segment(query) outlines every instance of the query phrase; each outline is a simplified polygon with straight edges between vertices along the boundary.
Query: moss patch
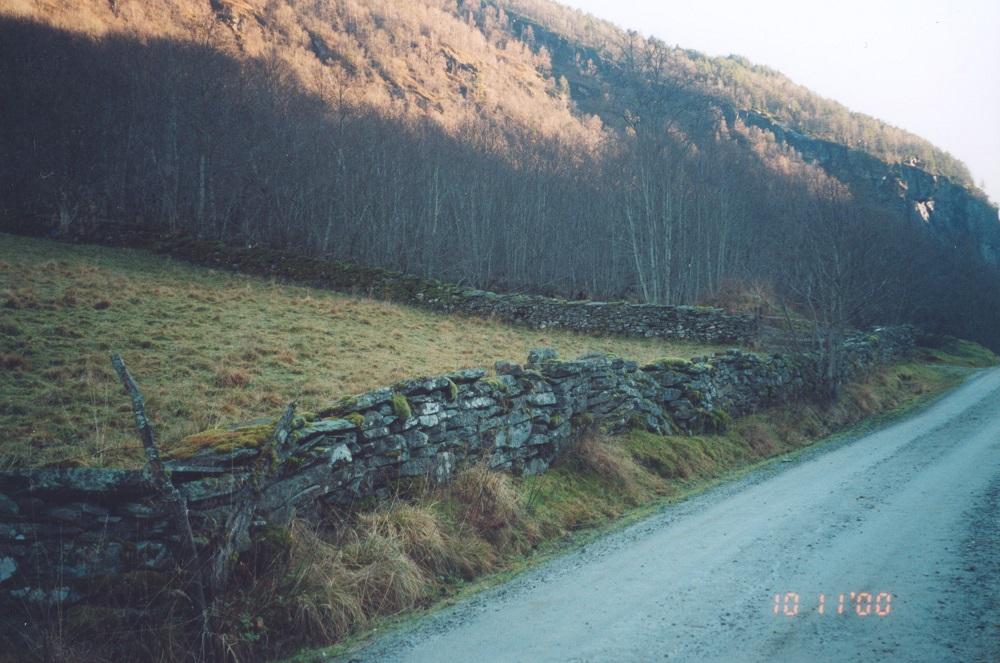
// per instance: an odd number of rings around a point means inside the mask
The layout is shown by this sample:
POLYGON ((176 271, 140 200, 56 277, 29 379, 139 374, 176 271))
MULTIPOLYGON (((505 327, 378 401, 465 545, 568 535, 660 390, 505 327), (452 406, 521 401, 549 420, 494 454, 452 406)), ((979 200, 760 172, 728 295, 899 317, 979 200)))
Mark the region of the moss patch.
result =
POLYGON ((412 410, 408 401, 404 395, 397 393, 395 393, 392 398, 392 405, 395 416, 401 421, 405 421, 411 418, 412 414, 412 410))
POLYGON ((270 424, 230 430, 210 430, 183 438, 176 446, 170 448, 165 452, 168 458, 179 460, 188 459, 202 452, 212 452, 220 454, 226 454, 242 449, 259 448, 269 439, 274 430, 274 424, 270 424))
POLYGON ((346 414, 343 418, 348 421, 352 423, 355 427, 360 428, 364 426, 365 419, 363 415, 357 412, 346 414))
POLYGON ((692 362, 688 360, 678 358, 667 357, 663 358, 660 358, 650 363, 651 366, 663 369, 686 369, 692 367, 692 362))

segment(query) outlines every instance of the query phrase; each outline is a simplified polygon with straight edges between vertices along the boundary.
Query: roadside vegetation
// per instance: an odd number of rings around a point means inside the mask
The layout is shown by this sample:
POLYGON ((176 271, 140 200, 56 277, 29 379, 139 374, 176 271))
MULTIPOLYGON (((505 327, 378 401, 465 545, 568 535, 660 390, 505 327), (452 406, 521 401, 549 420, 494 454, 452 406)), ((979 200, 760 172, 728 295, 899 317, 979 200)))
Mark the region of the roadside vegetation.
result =
MULTIPOLYGON (((443 605, 655 508, 698 491, 774 457, 800 450, 838 430, 902 413, 957 384, 975 368, 994 365, 998 358, 978 345, 936 336, 908 362, 875 371, 864 381, 847 386, 839 402, 832 404, 796 403, 735 420, 725 431, 710 436, 662 436, 635 430, 613 438, 593 429, 543 476, 515 477, 477 465, 463 469, 451 484, 437 489, 420 482, 401 484, 393 500, 363 503, 352 510, 334 514, 319 527, 296 522, 287 530, 269 529, 256 538, 255 547, 242 557, 218 622, 226 627, 217 636, 234 661, 270 660, 291 656, 297 661, 315 661, 334 652, 344 652, 377 630, 420 611, 443 605), (335 647, 298 653, 305 647, 329 647, 335 647)), ((41 623, 49 625, 28 639, 38 646, 28 657, 40 660, 100 660, 111 651, 127 651, 142 659, 183 660, 186 654, 184 596, 170 583, 131 576, 119 582, 123 609, 72 608, 41 623), (181 596, 162 618, 130 619, 127 607, 166 596, 181 596)))
MULTIPOLYGON (((723 433, 698 436, 661 436, 637 430, 612 438, 594 430, 546 474, 533 477, 513 477, 478 466, 466 469, 453 484, 441 489, 413 489, 389 503, 357 512, 342 522, 324 563, 317 567, 316 542, 329 535, 299 527, 291 531, 287 559, 274 568, 279 574, 263 578, 264 595, 279 595, 290 581, 303 590, 297 600, 329 610, 326 614, 285 605, 268 614, 275 604, 237 601, 240 605, 259 605, 264 627, 259 634, 280 656, 296 647, 282 642, 290 617, 315 621, 298 630, 324 639, 349 641, 332 651, 344 651, 388 618, 433 605, 484 586, 473 579, 485 573, 495 580, 600 532, 611 524, 681 498, 768 459, 805 448, 816 441, 861 422, 899 414, 956 385, 974 368, 996 365, 998 357, 978 345, 945 337, 935 339, 934 361, 918 359, 875 371, 867 380, 847 386, 840 401, 834 404, 796 403, 738 419, 723 433), (328 581, 333 576, 328 563, 338 565, 341 579, 355 574, 354 584, 328 581), (381 557, 361 556, 375 547, 382 549, 381 557), (365 599, 372 594, 385 599, 374 605, 365 599), (296 561, 295 550, 309 551, 296 561), (313 543, 302 547, 299 536, 313 543)), ((299 654, 295 661, 314 661, 330 649, 299 654)))
POLYGON ((553 346, 564 358, 599 350, 647 362, 663 356, 689 357, 721 348, 651 339, 603 338, 551 330, 538 331, 470 318, 441 315, 389 303, 193 267, 143 252, 65 244, 0 234, 0 437, 0 466, 139 466, 143 461, 128 405, 109 362, 109 352, 122 352, 143 388, 162 443, 167 447, 189 434, 271 415, 294 397, 304 410, 314 410, 341 397, 409 378, 476 366, 490 367, 500 359, 522 362, 532 347, 553 346))

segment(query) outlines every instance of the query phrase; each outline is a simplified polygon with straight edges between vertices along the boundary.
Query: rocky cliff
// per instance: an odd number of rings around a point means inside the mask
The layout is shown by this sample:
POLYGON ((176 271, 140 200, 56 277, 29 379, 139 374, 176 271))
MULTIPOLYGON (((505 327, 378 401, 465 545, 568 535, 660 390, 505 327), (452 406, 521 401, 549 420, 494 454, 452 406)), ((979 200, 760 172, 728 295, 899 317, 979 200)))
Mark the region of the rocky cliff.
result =
POLYGON ((745 110, 735 111, 729 110, 727 120, 732 123, 737 117, 746 124, 773 133, 778 141, 786 143, 800 153, 806 161, 817 163, 828 173, 848 185, 865 199, 879 201, 905 215, 916 223, 925 224, 943 241, 951 245, 972 247, 982 259, 993 265, 1000 265, 1000 219, 997 208, 980 194, 953 182, 946 177, 933 174, 922 168, 920 162, 914 159, 904 164, 889 164, 860 149, 853 149, 842 144, 811 137, 787 127, 759 112, 745 110))

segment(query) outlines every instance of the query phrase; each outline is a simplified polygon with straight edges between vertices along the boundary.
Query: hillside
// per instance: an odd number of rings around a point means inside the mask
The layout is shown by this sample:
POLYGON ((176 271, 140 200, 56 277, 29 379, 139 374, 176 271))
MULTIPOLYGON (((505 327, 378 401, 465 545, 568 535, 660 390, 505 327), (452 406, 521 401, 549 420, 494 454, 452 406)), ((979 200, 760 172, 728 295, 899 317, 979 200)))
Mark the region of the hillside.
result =
POLYGON ((998 346, 1000 226, 996 209, 972 187, 965 166, 925 141, 813 94, 779 74, 738 58, 710 58, 633 34, 543 0, 413 2, 264 0, 20 0, 4 5, 1 42, 4 132, 13 157, 0 164, 0 186, 11 192, 0 208, 0 224, 12 231, 85 237, 105 221, 155 225, 248 246, 261 244, 494 289, 671 304, 697 303, 731 287, 763 287, 795 309, 829 312, 838 328, 908 321, 998 346), (828 277, 849 263, 850 277, 828 277), (840 267, 822 263, 847 254, 840 267))
MULTIPOLYGON (((31 16, 53 25, 98 35, 124 30, 137 35, 202 41, 252 57, 261 57, 277 46, 277 55, 294 67, 305 85, 353 102, 394 105, 404 112, 422 113, 452 127, 487 112, 550 134, 580 139, 592 114, 611 124, 621 123, 621 88, 630 83, 619 79, 629 42, 639 39, 610 23, 549 0, 501 0, 411 3, 405 8, 385 0, 314 3, 292 0, 259 3, 252 0, 167 0, 139 3, 122 0, 49 0, 45 2, 18 1, 8 8, 13 14, 31 16)), ((890 164, 908 163, 973 190, 972 176, 960 161, 921 138, 810 92, 778 72, 736 56, 713 58, 688 49, 657 44, 664 49, 660 82, 686 87, 736 108, 762 112, 807 135, 865 151, 890 164)))

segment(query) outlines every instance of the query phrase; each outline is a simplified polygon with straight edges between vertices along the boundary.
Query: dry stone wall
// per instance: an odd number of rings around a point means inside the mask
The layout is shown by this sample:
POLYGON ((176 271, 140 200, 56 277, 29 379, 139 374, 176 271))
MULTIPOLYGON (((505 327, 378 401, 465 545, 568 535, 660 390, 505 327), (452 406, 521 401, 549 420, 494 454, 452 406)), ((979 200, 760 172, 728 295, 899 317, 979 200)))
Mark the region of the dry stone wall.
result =
POLYGON ((759 336, 758 318, 751 314, 729 314, 719 308, 563 300, 536 295, 498 293, 473 289, 418 276, 291 253, 262 246, 242 247, 175 234, 163 234, 162 230, 109 223, 81 229, 73 239, 107 245, 140 248, 204 266, 287 280, 314 286, 367 295, 448 313, 461 313, 539 328, 558 328, 590 333, 669 338, 720 344, 755 345, 759 336))
POLYGON ((615 302, 567 301, 531 295, 511 295, 475 290, 465 290, 448 306, 453 310, 484 317, 492 317, 508 322, 525 324, 538 328, 560 328, 589 333, 610 334, 645 337, 657 337, 718 343, 731 343, 751 346, 758 338, 758 321, 754 316, 743 314, 728 314, 720 309, 705 307, 646 305, 615 302))
MULTIPOLYGON (((387 496, 400 480, 421 479, 445 483, 462 464, 485 462, 494 468, 522 474, 541 474, 584 429, 597 425, 613 433, 632 426, 665 433, 699 432, 722 426, 727 419, 807 395, 819 387, 820 357, 813 353, 761 356, 738 350, 687 361, 669 360, 644 366, 609 355, 589 355, 561 362, 551 349, 532 350, 525 365, 498 362, 493 378, 480 368, 408 381, 343 400, 324 411, 296 419, 289 456, 264 492, 264 512, 271 521, 282 522, 295 513, 308 519, 330 508, 387 496)), ((43 603, 80 601, 115 578, 136 573, 164 573, 173 568, 178 539, 145 471, 90 469, 38 469, 0 472, 0 602, 43 603)), ((250 430, 270 430, 265 426, 208 436, 213 444, 180 443, 167 463, 174 482, 187 498, 194 529, 206 548, 259 451, 250 430)), ((850 378, 907 354, 914 344, 911 328, 882 328, 848 339, 843 350, 850 378)))

